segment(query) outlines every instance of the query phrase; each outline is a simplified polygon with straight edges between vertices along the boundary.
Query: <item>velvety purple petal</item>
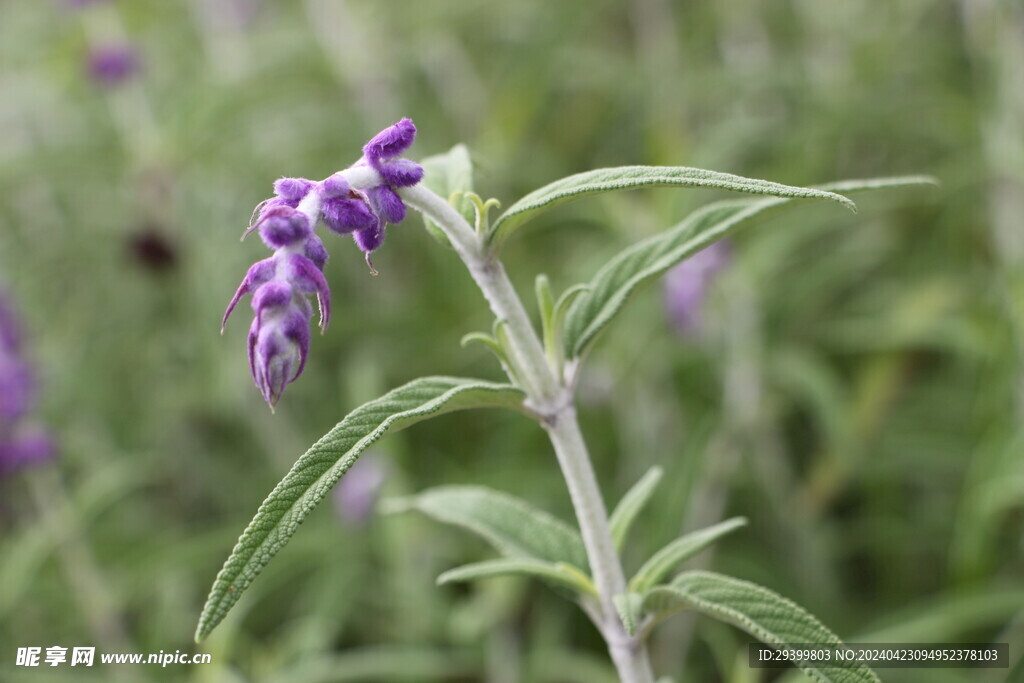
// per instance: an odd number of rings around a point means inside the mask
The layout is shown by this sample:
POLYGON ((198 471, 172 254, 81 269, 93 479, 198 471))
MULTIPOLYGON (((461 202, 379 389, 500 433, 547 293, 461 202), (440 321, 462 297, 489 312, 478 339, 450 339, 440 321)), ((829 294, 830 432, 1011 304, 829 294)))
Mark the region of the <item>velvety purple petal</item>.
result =
POLYGON ((305 366, 310 344, 309 317, 296 311, 287 317, 282 327, 282 332, 286 339, 296 345, 297 351, 298 363, 293 375, 289 377, 288 382, 292 382, 300 376, 305 366))
POLYGON ((320 238, 312 233, 306 240, 304 251, 305 256, 311 260, 316 266, 316 267, 322 271, 329 257, 329 255, 320 238))
POLYGON ((321 330, 326 330, 330 318, 331 308, 330 289, 324 276, 314 263, 304 256, 297 254, 291 254, 288 263, 290 268, 289 279, 292 284, 300 293, 316 293, 320 311, 320 324, 321 330))
POLYGON ((274 249, 290 246, 310 235, 309 219, 302 213, 288 207, 283 207, 264 213, 257 225, 262 239, 267 246, 274 249))
POLYGON ((377 221, 370 208, 362 199, 342 198, 332 198, 324 201, 322 207, 322 215, 324 224, 334 232, 343 235, 375 225, 377 221))
POLYGON ((323 181, 320 186, 320 192, 324 198, 347 197, 350 191, 350 186, 343 174, 339 172, 329 177, 323 181))
POLYGON ((403 119, 374 136, 363 148, 364 154, 372 162, 392 158, 401 154, 411 146, 416 136, 416 129, 411 119, 403 118, 403 119))
POLYGON ((255 351, 256 363, 256 384, 267 403, 272 407, 277 404, 291 376, 294 357, 283 351, 278 335, 263 334, 257 342, 255 351))
POLYGON ((291 178, 283 177, 274 182, 274 191, 277 196, 287 202, 294 208, 309 191, 314 187, 315 183, 305 178, 291 178))
POLYGON ((374 251, 382 245, 385 235, 385 225, 382 220, 372 227, 353 232, 353 236, 358 247, 363 251, 369 253, 374 251))
POLYGON ((247 349, 251 375, 258 384, 255 360, 255 347, 258 337, 260 326, 259 318, 254 318, 251 324, 247 339, 247 349))
POLYGON ((406 187, 414 185, 422 180, 424 172, 422 167, 414 162, 404 159, 398 159, 393 161, 388 161, 380 164, 376 169, 387 184, 396 187, 406 187))
POLYGON ((293 296, 293 291, 292 287, 289 283, 282 280, 272 280, 259 287, 253 294, 252 307, 258 317, 269 308, 286 306, 290 304, 293 296))
POLYGON ((406 212, 406 208, 400 197, 391 188, 386 185, 381 185, 368 189, 367 194, 369 199, 376 212, 388 223, 399 223, 405 218, 406 212))
POLYGON ((272 257, 258 262, 252 265, 230 301, 222 319, 222 333, 230 315, 242 297, 273 278, 277 265, 276 260, 272 257))

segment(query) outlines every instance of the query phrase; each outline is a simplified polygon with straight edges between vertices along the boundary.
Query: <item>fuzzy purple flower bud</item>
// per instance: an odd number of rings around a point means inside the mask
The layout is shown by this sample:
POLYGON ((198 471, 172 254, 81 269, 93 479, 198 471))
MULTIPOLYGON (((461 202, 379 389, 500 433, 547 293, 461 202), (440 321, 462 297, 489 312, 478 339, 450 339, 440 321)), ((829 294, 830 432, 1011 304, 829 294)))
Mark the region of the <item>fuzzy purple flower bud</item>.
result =
POLYGON ((726 241, 720 241, 712 244, 693 255, 668 271, 664 279, 664 297, 666 312, 680 335, 687 336, 698 332, 701 327, 701 314, 707 290, 716 275, 731 262, 732 254, 731 245, 726 241))
POLYGON ((55 450, 52 439, 39 428, 26 426, 24 419, 33 406, 36 393, 36 382, 32 368, 21 354, 21 333, 14 312, 7 299, 0 293, 0 476, 6 476, 25 466, 50 460, 55 450))
POLYGON ((372 138, 363 148, 364 156, 370 160, 378 160, 394 158, 405 152, 413 143, 417 132, 414 124, 411 119, 404 118, 395 124, 383 130, 372 138))
POLYGON ((109 87, 115 86, 124 82, 134 75, 139 69, 139 61, 137 52, 132 46, 121 44, 93 46, 89 53, 87 63, 88 74, 93 81, 102 86, 109 87))

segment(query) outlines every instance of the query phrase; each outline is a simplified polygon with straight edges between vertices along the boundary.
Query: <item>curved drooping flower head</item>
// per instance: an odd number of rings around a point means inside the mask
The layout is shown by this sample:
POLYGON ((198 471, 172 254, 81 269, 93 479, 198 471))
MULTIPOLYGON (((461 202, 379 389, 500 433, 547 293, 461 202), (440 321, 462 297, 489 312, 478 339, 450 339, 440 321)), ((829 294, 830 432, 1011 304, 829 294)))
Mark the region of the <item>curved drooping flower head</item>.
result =
POLYGON ((664 298, 666 310, 671 321, 679 333, 684 336, 692 335, 701 329, 702 311, 707 290, 716 275, 730 263, 732 256, 731 244, 727 241, 720 241, 712 244, 686 259, 668 271, 664 279, 664 298))
POLYGON ((411 120, 403 119, 374 137, 364 148, 364 156, 353 166, 318 183, 304 178, 282 178, 274 183, 275 195, 257 206, 246 234, 256 230, 274 255, 252 265, 226 309, 221 329, 243 295, 251 294, 255 317, 250 328, 248 343, 250 367, 255 383, 271 408, 278 402, 287 384, 298 378, 306 364, 310 342, 309 328, 312 312, 307 296, 314 293, 319 301, 322 329, 326 329, 330 315, 330 291, 322 272, 329 254, 314 230, 321 220, 332 232, 353 236, 375 275, 368 255, 382 244, 387 223, 398 223, 405 217, 406 207, 394 189, 414 185, 424 176, 421 166, 399 157, 414 142, 416 130, 411 120))
POLYGON ((32 367, 23 356, 21 331, 9 300, 0 292, 0 476, 6 476, 26 466, 45 462, 51 459, 55 451, 54 441, 45 431, 28 423, 27 417, 34 405, 36 393, 36 381, 32 367))

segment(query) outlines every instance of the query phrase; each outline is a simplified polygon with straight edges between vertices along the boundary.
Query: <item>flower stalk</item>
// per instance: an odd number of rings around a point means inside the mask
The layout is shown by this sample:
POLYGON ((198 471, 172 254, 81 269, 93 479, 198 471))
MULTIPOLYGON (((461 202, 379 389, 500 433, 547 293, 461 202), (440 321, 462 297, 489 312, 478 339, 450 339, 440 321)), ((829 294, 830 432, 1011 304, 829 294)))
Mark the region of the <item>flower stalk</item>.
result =
POLYGON ((614 597, 626 591, 623 569, 610 532, 607 513, 584 439, 578 424, 571 390, 560 381, 529 318, 502 265, 484 245, 480 236, 448 202, 420 184, 398 191, 404 200, 436 223, 444 232, 480 289, 497 319, 504 320, 515 372, 509 375, 514 383, 521 376, 528 397, 526 406, 533 411, 549 435, 569 491, 600 600, 599 610, 587 610, 605 639, 622 683, 650 683, 654 680, 645 646, 641 638, 627 634, 614 605, 614 597))

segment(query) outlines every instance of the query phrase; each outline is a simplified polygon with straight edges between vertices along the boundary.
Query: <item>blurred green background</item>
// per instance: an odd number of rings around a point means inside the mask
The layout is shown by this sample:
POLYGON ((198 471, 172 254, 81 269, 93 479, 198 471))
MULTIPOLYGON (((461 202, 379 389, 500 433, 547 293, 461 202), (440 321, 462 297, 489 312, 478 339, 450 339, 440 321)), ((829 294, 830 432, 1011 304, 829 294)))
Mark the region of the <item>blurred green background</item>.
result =
MULTIPOLYGON (((315 513, 206 644, 191 642, 196 619, 216 572, 262 499, 304 449, 356 405, 424 373, 499 378, 499 369, 481 348, 459 349, 462 334, 491 326, 486 307, 452 252, 435 246, 416 215, 391 230, 371 278, 354 244, 327 235, 336 316, 326 336, 315 335, 309 364, 272 416, 249 378, 245 353, 246 305, 220 337, 219 316, 249 264, 268 253, 258 240, 237 241, 252 210, 281 175, 321 178, 352 163, 369 136, 406 115, 421 131, 410 157, 424 157, 465 141, 475 158, 477 190, 506 203, 557 177, 603 165, 664 164, 697 166, 795 184, 904 173, 933 173, 943 188, 859 196, 860 215, 810 204, 740 233, 733 263, 713 284, 700 334, 676 334, 656 287, 643 290, 588 360, 580 408, 606 498, 612 503, 653 464, 668 473, 627 552, 627 571, 683 530, 742 513, 752 522, 695 563, 767 585, 802 604, 845 638, 863 641, 1009 641, 1017 673, 1024 650, 1024 459, 1024 6, 1009 0, 804 0, 695 2, 582 0, 380 2, 219 0, 92 2, 0 2, 0 276, 19 303, 43 386, 38 415, 61 440, 59 460, 0 482, 0 679, 14 681, 614 681, 599 636, 573 607, 536 583, 499 579, 461 588, 433 586, 440 571, 490 554, 482 544, 416 516, 346 518, 328 503, 315 513), (210 666, 15 668, 17 646, 94 645, 102 652, 210 651, 210 666), (107 43, 134 45, 139 71, 122 84, 97 84, 85 69, 89 50, 107 43)), ((442 483, 490 484, 572 520, 562 479, 542 430, 515 413, 475 412, 448 415, 383 440, 367 456, 387 465, 383 495, 401 495, 442 483)), ((558 289, 585 279, 619 248, 667 227, 721 192, 654 190, 596 198, 547 213, 505 249, 506 265, 525 296, 537 272, 547 272, 558 289)), ((655 669, 683 681, 767 682, 780 673, 747 669, 744 634, 708 620, 676 617, 653 638, 655 669)), ((999 681, 1008 671, 890 670, 880 672, 890 681, 999 681)))

